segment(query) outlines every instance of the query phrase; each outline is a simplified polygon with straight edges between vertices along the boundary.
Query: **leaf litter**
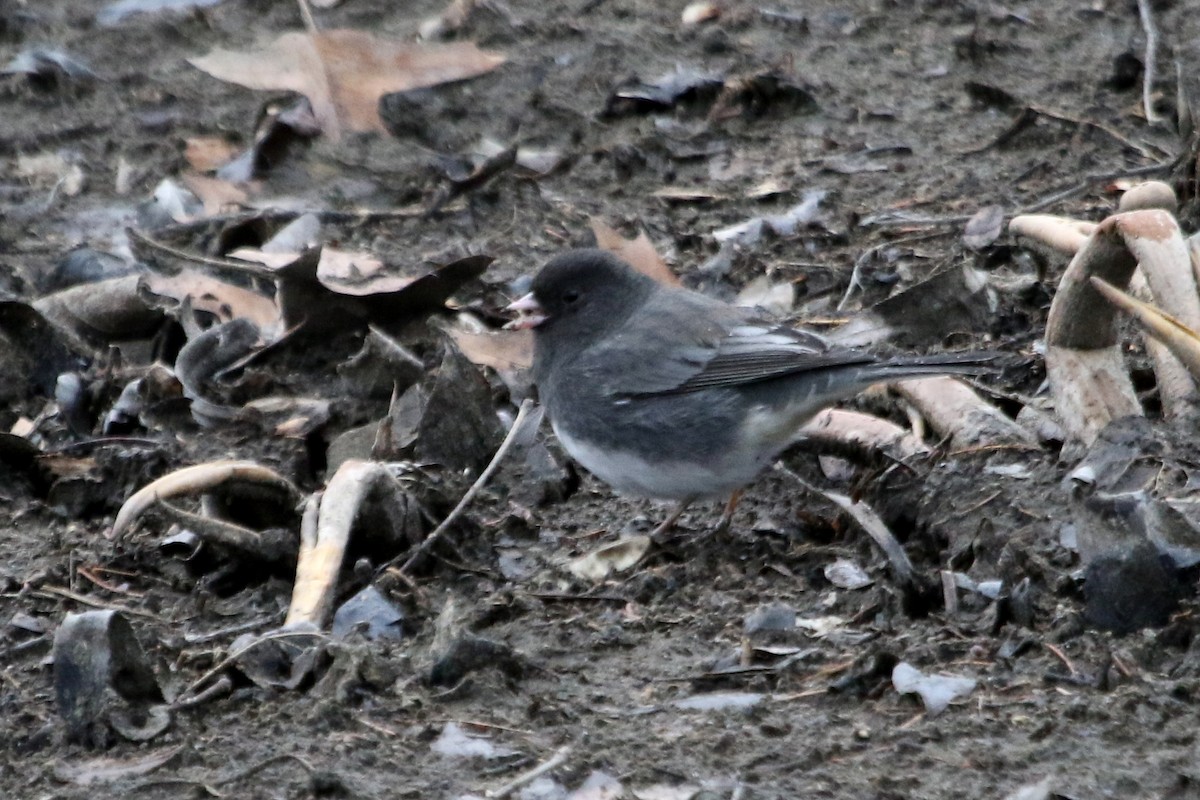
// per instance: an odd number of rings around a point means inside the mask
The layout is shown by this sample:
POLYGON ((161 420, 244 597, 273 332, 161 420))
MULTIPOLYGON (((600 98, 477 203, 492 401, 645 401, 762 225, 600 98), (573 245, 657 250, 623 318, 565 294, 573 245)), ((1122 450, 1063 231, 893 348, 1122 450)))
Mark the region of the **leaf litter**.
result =
MULTIPOLYGON (((1048 765, 1033 753, 1027 774, 945 777, 921 764, 934 741, 958 762, 993 758, 997 737, 1043 716, 1069 728, 1081 714, 1124 743, 1129 715, 1154 716, 1162 702, 1187 703, 1194 584, 1175 564, 1192 558, 1189 443, 1130 436, 1131 485, 1063 480, 1092 430, 1041 393, 1046 307, 1064 263, 1006 233, 1001 212, 1096 163, 1124 164, 1159 151, 1137 115, 1116 106, 1101 127, 1074 110, 1057 66, 1027 80, 1053 96, 998 139, 985 118, 967 110, 948 127, 937 105, 896 105, 910 63, 866 83, 849 59, 864 46, 895 68, 894 29, 857 7, 804 14, 694 4, 688 18, 592 5, 521 21, 501 3, 453 3, 427 30, 488 80, 479 86, 418 65, 428 48, 343 29, 274 40, 233 3, 168 15, 161 4, 63 47, 134 93, 129 118, 90 120, 90 98, 113 98, 111 80, 38 85, 19 71, 6 100, 35 123, 3 140, 26 174, 5 188, 21 205, 3 231, 17 245, 0 332, 12 432, 1 447, 16 540, 0 583, 13 620, 0 645, 14 667, 19 747, 56 748, 33 728, 54 718, 38 664, 50 630, 82 604, 118 605, 185 685, 175 699, 175 734, 203 743, 190 758, 214 776, 227 758, 257 758, 236 781, 260 782, 280 746, 297 752, 296 792, 328 749, 299 731, 318 716, 355 771, 320 773, 331 785, 409 770, 423 794, 543 786, 559 795, 692 797, 703 791, 862 794, 897 776, 929 793, 1037 786, 1048 765), (653 274, 832 328, 864 310, 846 329, 877 347, 996 347, 1007 359, 981 390, 1013 427, 1041 418, 1038 437, 989 433, 971 447, 927 433, 938 417, 918 391, 866 393, 857 411, 822 417, 824 475, 795 453, 788 469, 760 480, 729 541, 686 537, 665 547, 611 547, 638 538, 635 511, 571 467, 527 410, 529 334, 499 332, 503 307, 544 256, 595 239, 653 274), (300 91, 308 99, 268 99, 256 125, 244 93, 184 76, 182 48, 200 40, 216 59, 252 64, 263 89, 300 91), (465 758, 452 775, 411 756, 456 726, 494 741, 507 755, 484 769, 465 758), (169 38, 144 83, 101 52, 126 33, 169 38), (421 122, 383 134, 379 98, 422 79, 421 122), (256 50, 221 51, 230 24, 264 36, 256 50), (781 745, 805 757, 802 779, 768 766, 781 745), (920 663, 928 715, 897 694, 920 663), (978 681, 970 714, 943 702, 966 691, 948 679, 978 681), (66 249, 61 232, 92 248, 52 275, 66 249), (875 745, 890 750, 885 768, 856 757, 875 745), (747 714, 721 697, 769 697, 747 714), (676 702, 712 702, 702 724, 676 702), (262 737, 262 715, 286 707, 286 718, 262 737), (112 195, 154 196, 137 214, 112 195), (1164 589, 1168 604, 1128 587, 1148 583, 1164 589), (602 564, 573 576, 567 554, 602 564), (832 39, 840 45, 804 62, 791 60, 832 39), (506 70, 471 38, 514 59, 506 70), (401 639, 369 639, 403 619, 401 639), (96 541, 116 514, 122 536, 96 541), (1097 632, 1145 627, 1140 639, 1097 632), (174 630, 197 622, 216 639, 174 630), (869 440, 866 419, 892 432, 869 440), (305 144, 342 134, 337 149, 305 144), (343 613, 336 643, 322 631, 343 613), (345 600, 382 599, 363 612, 345 600)), ((1008 57, 999 31, 1013 25, 1023 63, 1039 63, 1040 28, 999 15, 964 33, 911 9, 895 16, 987 73, 1008 57)), ((1187 411, 1187 387, 1157 354, 1131 372, 1146 425, 1187 411)), ((1188 316, 1160 286, 1134 304, 1137 286, 1083 283, 1152 327, 1188 316)), ((1054 765, 1064 793, 1096 794, 1097 770, 1144 771, 1098 759, 1085 743, 1054 765)), ((1076 248, 1127 223, 1071 219, 1049 246, 1076 248)), ((1054 210, 1094 219, 1113 186, 1140 187, 1107 178, 1054 210)), ((954 61, 930 66, 919 89, 954 104, 954 61)), ((393 15, 367 0, 327 12, 397 30, 393 15)), ((1169 757, 1182 759, 1174 716, 1161 713, 1151 734, 1169 757)), ((112 728, 153 736, 152 714, 112 728)), ((1118 439, 1135 424, 1114 419, 1097 442, 1118 439)), ((1121 355, 1154 352, 1149 340, 1123 339, 1121 355)), ((1103 72, 1084 54, 1076 86, 1103 72)), ((1053 329, 1051 362, 1067 343, 1053 329)))

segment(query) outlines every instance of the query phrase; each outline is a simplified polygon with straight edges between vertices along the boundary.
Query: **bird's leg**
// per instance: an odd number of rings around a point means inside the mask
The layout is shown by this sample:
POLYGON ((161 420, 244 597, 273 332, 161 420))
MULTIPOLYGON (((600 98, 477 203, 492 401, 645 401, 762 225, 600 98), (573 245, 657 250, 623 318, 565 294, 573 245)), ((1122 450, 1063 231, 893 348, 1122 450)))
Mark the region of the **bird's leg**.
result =
POLYGON ((743 489, 737 489, 732 494, 726 504, 721 517, 718 522, 714 532, 718 534, 723 534, 728 531, 731 525, 733 515, 739 503, 744 491, 743 489))
POLYGON ((693 498, 688 498, 681 501, 665 520, 656 527, 650 534, 651 539, 656 541, 672 529, 679 518, 689 505, 693 502, 693 498))

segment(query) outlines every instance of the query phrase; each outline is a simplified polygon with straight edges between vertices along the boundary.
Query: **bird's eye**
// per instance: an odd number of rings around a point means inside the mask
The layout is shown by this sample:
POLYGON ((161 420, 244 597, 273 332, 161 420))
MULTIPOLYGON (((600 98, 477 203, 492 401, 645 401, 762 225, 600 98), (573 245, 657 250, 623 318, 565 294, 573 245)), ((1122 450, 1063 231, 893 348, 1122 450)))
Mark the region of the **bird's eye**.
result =
POLYGON ((579 292, 572 290, 567 290, 563 295, 563 301, 568 304, 572 304, 576 302, 579 298, 579 292))

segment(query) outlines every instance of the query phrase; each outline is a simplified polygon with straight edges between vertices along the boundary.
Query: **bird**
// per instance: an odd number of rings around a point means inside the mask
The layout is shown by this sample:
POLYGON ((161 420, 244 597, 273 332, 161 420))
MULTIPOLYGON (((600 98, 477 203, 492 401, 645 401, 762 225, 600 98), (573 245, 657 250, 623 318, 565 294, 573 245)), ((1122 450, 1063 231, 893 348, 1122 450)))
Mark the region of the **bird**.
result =
POLYGON ((665 285, 638 271, 614 254, 600 249, 574 249, 551 258, 533 278, 529 292, 506 307, 519 315, 508 327, 533 329, 532 378, 557 439, 575 461, 621 494, 676 502, 675 510, 653 531, 652 537, 668 532, 689 504, 702 499, 729 498, 716 530, 727 530, 742 491, 794 441, 797 430, 817 412, 877 382, 920 376, 978 372, 990 356, 967 353, 881 358, 864 350, 835 346, 813 332, 785 325, 758 308, 735 306, 686 288, 665 285))

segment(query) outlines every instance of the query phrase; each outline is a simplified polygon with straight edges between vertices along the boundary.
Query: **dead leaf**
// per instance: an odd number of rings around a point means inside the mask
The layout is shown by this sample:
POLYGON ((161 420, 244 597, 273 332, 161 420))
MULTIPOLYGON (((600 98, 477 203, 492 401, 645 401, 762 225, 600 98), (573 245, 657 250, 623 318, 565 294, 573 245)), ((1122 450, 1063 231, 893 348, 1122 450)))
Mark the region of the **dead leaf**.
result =
POLYGON ((182 183, 203 203, 205 216, 214 216, 228 209, 245 205, 249 199, 247 191, 224 179, 188 173, 180 176, 182 183))
POLYGON ((1005 212, 1003 206, 997 205, 991 205, 980 209, 966 224, 963 235, 963 243, 972 250, 979 250, 995 241, 1000 235, 1003 229, 1005 212))
POLYGON ((176 275, 147 274, 142 278, 141 287, 151 295, 171 300, 176 307, 188 306, 192 309, 210 313, 223 323, 238 318, 248 319, 257 326, 266 340, 271 342, 283 329, 279 309, 272 299, 251 290, 225 282, 195 270, 184 270, 176 275))
POLYGON ((744 287, 735 300, 735 305, 750 307, 761 307, 776 316, 784 316, 792 311, 794 303, 795 292, 793 284, 786 282, 775 283, 766 275, 760 275, 744 287))
POLYGON ((600 218, 593 217, 590 222, 598 247, 613 253, 644 274, 666 285, 675 286, 682 284, 658 254, 645 231, 641 231, 636 239, 628 240, 623 237, 600 218))
POLYGON ((384 39, 366 31, 343 29, 316 33, 288 32, 250 52, 215 49, 205 56, 189 59, 189 63, 216 78, 254 89, 295 91, 307 96, 326 136, 337 142, 344 131, 387 131, 377 112, 381 95, 468 78, 488 72, 506 61, 503 55, 481 50, 469 41, 435 45, 384 39))
POLYGON ((775 178, 767 178, 747 191, 745 196, 750 199, 759 200, 768 199, 786 193, 789 188, 775 178))
POLYGON ((59 153, 43 153, 34 155, 18 155, 16 162, 16 174, 36 184, 56 184, 64 195, 75 196, 82 190, 84 175, 82 168, 77 164, 70 162, 59 153))
POLYGON ((56 779, 78 785, 87 785, 99 782, 108 782, 138 775, 144 775, 168 763, 185 748, 185 744, 165 748, 129 759, 121 759, 110 757, 102 757, 80 761, 61 761, 54 766, 54 775, 56 779))
POLYGON ((447 331, 465 357, 476 365, 489 367, 500 372, 531 369, 532 365, 532 355, 533 349, 532 330, 522 330, 487 332, 472 332, 460 326, 448 327, 447 331))
POLYGON ((603 546, 594 551, 569 562, 566 569, 574 575, 582 579, 597 582, 605 579, 614 572, 620 572, 631 568, 641 561, 650 547, 651 541, 650 536, 636 535, 603 546))
POLYGON ((277 270, 294 262, 300 257, 301 253, 289 251, 265 251, 257 248, 243 247, 230 252, 226 257, 260 264, 277 270))
POLYGON ((400 290, 411 283, 419 276, 406 276, 388 273, 384 262, 370 253, 340 250, 324 246, 317 268, 318 280, 328 287, 343 294, 358 295, 367 295, 400 290))
POLYGON ((231 161, 237 154, 239 150, 233 143, 223 137, 215 136, 199 136, 187 139, 185 145, 184 158, 193 169, 199 172, 208 172, 216 170, 231 161))

